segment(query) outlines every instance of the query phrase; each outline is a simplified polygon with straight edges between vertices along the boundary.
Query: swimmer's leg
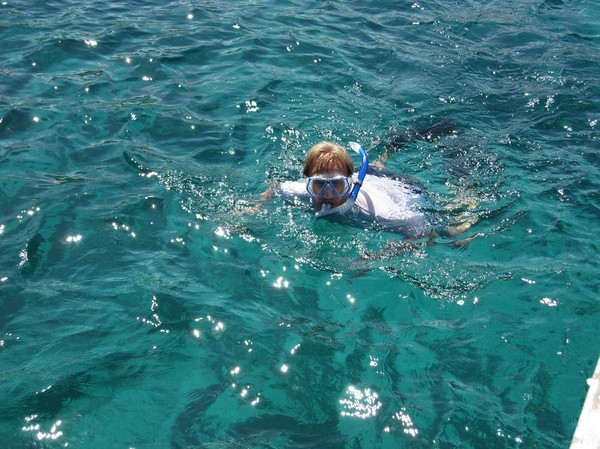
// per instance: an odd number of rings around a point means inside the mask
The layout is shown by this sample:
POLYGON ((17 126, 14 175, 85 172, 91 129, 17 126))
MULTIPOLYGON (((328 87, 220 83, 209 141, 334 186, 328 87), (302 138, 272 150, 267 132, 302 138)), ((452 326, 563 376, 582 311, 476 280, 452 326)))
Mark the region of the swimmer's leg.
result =
POLYGON ((378 169, 384 169, 387 162, 389 158, 389 154, 387 150, 388 149, 386 149, 383 154, 369 165, 378 169))
POLYGON ((451 237, 455 237, 460 235, 467 231, 479 221, 479 216, 475 211, 479 203, 476 191, 469 189, 461 193, 457 192, 454 197, 453 201, 444 208, 448 212, 457 214, 453 224, 442 231, 440 231, 440 235, 451 237))
POLYGON ((420 140, 431 142, 443 136, 450 135, 456 132, 456 127, 450 120, 443 120, 432 125, 420 130, 410 129, 400 132, 391 131, 386 137, 387 143, 385 148, 389 151, 397 151, 401 149, 404 144, 420 140))

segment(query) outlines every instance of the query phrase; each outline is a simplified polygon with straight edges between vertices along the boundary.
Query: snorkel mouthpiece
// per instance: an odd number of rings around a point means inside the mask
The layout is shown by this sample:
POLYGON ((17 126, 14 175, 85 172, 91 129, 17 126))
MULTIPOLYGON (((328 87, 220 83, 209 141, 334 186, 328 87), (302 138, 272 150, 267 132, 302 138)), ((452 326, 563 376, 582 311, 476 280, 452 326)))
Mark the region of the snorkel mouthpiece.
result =
POLYGON ((367 153, 359 143, 355 142, 350 142, 349 144, 351 148, 361 156, 362 160, 362 164, 357 179, 354 183, 354 185, 347 201, 339 206, 332 208, 330 204, 326 203, 323 204, 321 210, 315 213, 316 218, 322 218, 337 213, 342 214, 352 209, 355 202, 364 179, 367 173, 369 162, 367 153))

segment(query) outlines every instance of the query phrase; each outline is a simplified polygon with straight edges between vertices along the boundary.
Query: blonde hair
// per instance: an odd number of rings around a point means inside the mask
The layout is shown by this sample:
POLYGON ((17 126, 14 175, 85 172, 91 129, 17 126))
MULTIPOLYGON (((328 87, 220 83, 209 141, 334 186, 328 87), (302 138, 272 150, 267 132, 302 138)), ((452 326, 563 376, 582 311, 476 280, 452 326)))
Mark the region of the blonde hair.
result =
POLYGON ((322 141, 316 144, 308 151, 304 161, 303 175, 307 177, 319 172, 331 170, 342 170, 345 176, 351 176, 353 172, 353 160, 343 147, 335 143, 322 141))

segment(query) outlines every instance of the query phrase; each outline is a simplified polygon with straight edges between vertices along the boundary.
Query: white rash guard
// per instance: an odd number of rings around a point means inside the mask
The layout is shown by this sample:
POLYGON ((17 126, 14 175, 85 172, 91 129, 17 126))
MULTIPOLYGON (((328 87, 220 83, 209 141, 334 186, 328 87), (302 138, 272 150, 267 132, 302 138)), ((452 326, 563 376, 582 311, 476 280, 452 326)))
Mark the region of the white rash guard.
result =
MULTIPOLYGON (((431 226, 428 222, 426 215, 422 210, 423 202, 423 196, 415 187, 400 180, 367 174, 359 191, 353 210, 358 210, 373 220, 398 229, 405 233, 415 236, 421 236, 431 231, 431 226)), ((296 198, 310 202, 310 197, 306 189, 306 180, 282 182, 276 190, 281 195, 288 198, 296 198)))

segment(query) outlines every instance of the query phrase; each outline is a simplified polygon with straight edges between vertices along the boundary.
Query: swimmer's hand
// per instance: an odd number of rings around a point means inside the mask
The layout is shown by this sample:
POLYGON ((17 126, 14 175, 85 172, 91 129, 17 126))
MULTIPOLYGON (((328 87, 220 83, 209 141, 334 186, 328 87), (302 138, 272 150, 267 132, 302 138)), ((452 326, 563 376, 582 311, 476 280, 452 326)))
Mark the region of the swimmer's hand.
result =
POLYGON ((253 215, 257 214, 261 211, 262 207, 262 205, 260 204, 256 204, 252 206, 244 206, 234 209, 231 214, 236 217, 240 217, 246 215, 253 215))

